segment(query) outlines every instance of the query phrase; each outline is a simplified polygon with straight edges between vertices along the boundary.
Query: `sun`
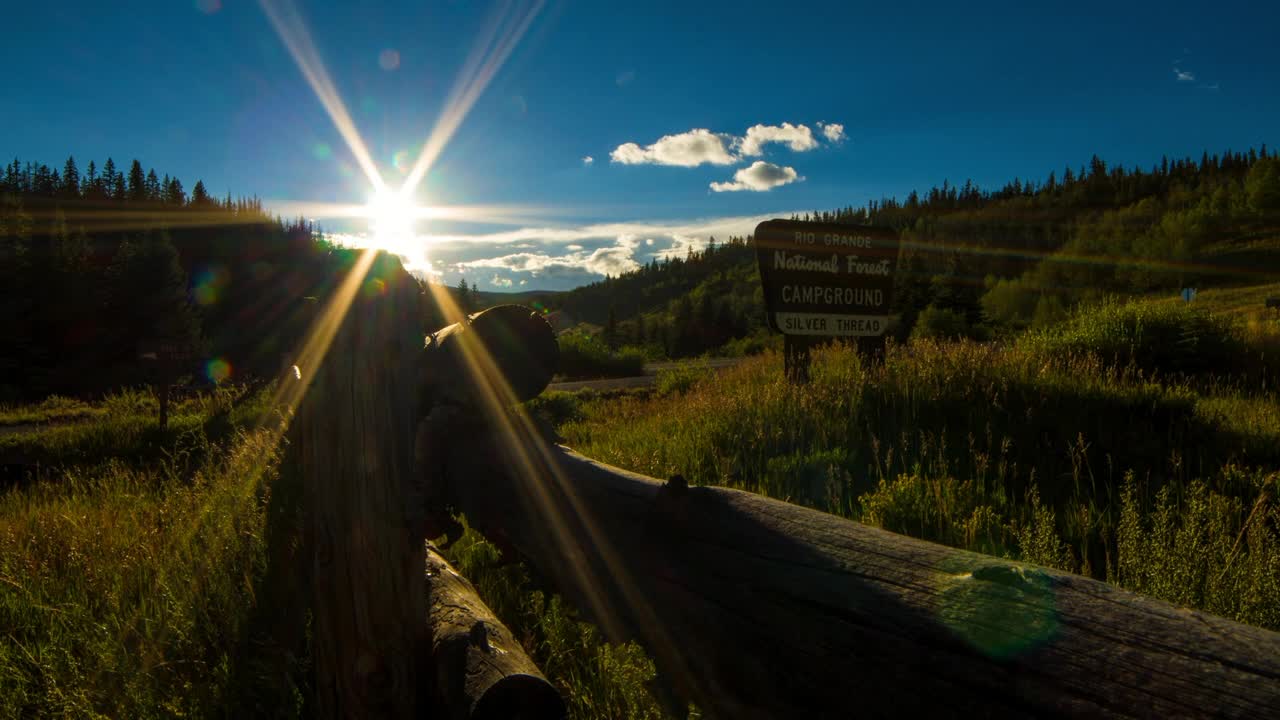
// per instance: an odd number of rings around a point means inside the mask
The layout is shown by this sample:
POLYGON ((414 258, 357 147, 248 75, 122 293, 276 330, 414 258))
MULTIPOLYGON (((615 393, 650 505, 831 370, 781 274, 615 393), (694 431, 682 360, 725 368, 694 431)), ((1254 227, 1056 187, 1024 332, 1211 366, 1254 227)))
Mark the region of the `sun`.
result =
POLYGON ((402 256, 406 261, 406 265, 419 263, 425 260, 420 238, 416 236, 414 225, 420 210, 404 193, 387 189, 376 191, 365 207, 370 222, 371 246, 402 256))

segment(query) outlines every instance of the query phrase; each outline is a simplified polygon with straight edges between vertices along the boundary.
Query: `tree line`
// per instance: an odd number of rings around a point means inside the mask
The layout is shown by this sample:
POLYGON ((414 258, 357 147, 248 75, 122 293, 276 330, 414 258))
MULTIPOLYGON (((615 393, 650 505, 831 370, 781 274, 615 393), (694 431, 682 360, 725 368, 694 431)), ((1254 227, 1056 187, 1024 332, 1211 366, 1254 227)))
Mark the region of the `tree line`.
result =
POLYGON ((199 180, 188 195, 178 178, 144 170, 137 159, 122 173, 110 158, 100 166, 90 161, 83 174, 72 157, 60 169, 13 160, 0 175, 0 400, 14 400, 60 393, 87 394, 145 381, 150 370, 138 357, 156 347, 179 349, 181 372, 206 382, 278 372, 282 353, 305 327, 307 310, 301 298, 318 293, 333 275, 328 248, 315 228, 301 220, 287 222, 267 214, 258 198, 213 198, 199 180))
MULTIPOLYGON (((1133 294, 1203 285, 1255 282, 1280 275, 1280 160, 1265 147, 1162 161, 1148 169, 1110 165, 1096 155, 1084 166, 1049 173, 1043 181, 1015 179, 996 190, 984 190, 968 179, 958 186, 947 181, 922 193, 913 191, 903 200, 891 196, 856 207, 808 213, 792 219, 889 227, 898 231, 904 242, 895 279, 894 313, 899 317, 893 331, 902 338, 914 332, 923 313, 927 326, 942 323, 941 334, 983 336, 1006 329, 1055 322, 1077 304, 1103 294, 1133 294)), ((578 319, 601 326, 612 345, 638 345, 671 357, 695 355, 764 334, 764 308, 751 236, 675 257, 652 261, 635 270, 572 290, 549 301, 578 319)))

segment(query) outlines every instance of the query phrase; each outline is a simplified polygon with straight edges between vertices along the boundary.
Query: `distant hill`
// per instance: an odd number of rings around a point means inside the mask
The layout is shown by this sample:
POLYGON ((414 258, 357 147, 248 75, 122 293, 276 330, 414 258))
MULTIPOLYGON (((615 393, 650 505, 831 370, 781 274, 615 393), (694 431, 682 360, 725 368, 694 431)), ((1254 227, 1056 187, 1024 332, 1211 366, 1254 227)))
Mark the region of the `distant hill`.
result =
MULTIPOLYGON (((1056 321, 1079 302, 1105 294, 1130 295, 1173 292, 1186 285, 1207 288, 1280 282, 1280 159, 1262 149, 1161 161, 1148 170, 1109 166, 1096 155, 1087 166, 1049 173, 1044 181, 1015 179, 998 190, 984 191, 968 181, 911 193, 905 200, 886 198, 861 207, 815 212, 796 219, 891 227, 904 239, 895 289, 895 333, 902 338, 914 331, 921 312, 933 307, 930 318, 947 318, 950 331, 977 336, 1056 321)), ((763 302, 751 238, 729 238, 702 251, 650 263, 638 269, 540 300, 584 322, 600 325, 613 345, 636 344, 675 358, 725 347, 740 348, 765 334, 763 302)))
POLYGON ((555 302, 555 298, 565 291, 545 290, 531 290, 527 291, 504 292, 496 291, 479 291, 475 293, 475 304, 481 308, 504 304, 519 304, 532 306, 536 304, 549 305, 555 302))

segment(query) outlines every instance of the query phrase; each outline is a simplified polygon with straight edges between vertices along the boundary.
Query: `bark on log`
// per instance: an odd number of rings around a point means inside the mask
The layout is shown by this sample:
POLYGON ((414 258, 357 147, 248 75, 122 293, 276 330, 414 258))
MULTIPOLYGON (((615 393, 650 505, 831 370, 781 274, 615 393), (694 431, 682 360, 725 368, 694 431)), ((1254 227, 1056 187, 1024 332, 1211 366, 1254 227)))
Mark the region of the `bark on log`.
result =
POLYGON ((558 691, 543 675, 512 634, 480 599, 474 587, 432 548, 428 547, 426 560, 429 603, 428 622, 432 637, 432 655, 439 698, 438 706, 445 710, 444 717, 459 720, 507 720, 514 717, 529 720, 558 720, 565 716, 566 708, 558 691))
POLYGON ((410 431, 418 411, 416 387, 424 341, 418 325, 418 285, 392 256, 381 254, 371 263, 359 259, 314 319, 312 334, 298 362, 307 391, 298 406, 293 447, 304 483, 309 534, 314 551, 312 581, 317 714, 331 718, 413 717, 419 708, 421 660, 427 649, 421 488, 413 480, 413 445, 410 431), (332 331, 332 343, 323 342, 332 331))
POLYGON ((473 429, 458 431, 463 441, 452 443, 445 496, 480 530, 512 544, 613 639, 637 638, 649 649, 665 681, 714 717, 933 717, 972 716, 1280 717, 1280 635, 1150 599, 1090 579, 919 541, 750 493, 723 488, 687 487, 677 478, 665 483, 598 463, 530 436, 526 422, 480 442, 473 429))

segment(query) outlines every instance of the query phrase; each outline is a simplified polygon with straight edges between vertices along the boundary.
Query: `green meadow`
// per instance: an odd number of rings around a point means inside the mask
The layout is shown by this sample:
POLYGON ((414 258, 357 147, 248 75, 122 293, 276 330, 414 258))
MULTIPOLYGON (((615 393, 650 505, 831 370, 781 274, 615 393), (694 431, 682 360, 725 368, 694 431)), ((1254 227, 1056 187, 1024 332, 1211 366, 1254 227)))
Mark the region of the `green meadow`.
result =
MULTIPOLYGON (((546 393, 524 409, 549 421, 570 447, 603 461, 660 478, 682 473, 690 482, 743 488, 939 543, 1080 573, 1158 598, 1258 626, 1280 630, 1280 403, 1275 390, 1276 326, 1260 312, 1233 310, 1239 290, 1202 293, 1195 303, 1111 300, 1082 308, 1059 324, 992 342, 921 339, 890 345, 882 363, 869 363, 848 347, 834 345, 815 351, 810 383, 799 387, 784 380, 780 355, 769 351, 720 372, 689 362, 661 373, 653 389, 611 395, 546 393)), ((157 428, 155 397, 131 390, 92 403, 62 399, 0 408, 0 458, 22 461, 29 472, 0 493, 0 698, 0 717, 204 717, 232 712, 305 717, 311 690, 304 573, 278 571, 299 543, 299 480, 282 460, 287 454, 268 389, 226 388, 177 400, 168 429, 157 428)), ((609 644, 530 570, 469 529, 448 552, 563 692, 575 718, 667 717, 652 688, 657 669, 639 646, 609 644)))

